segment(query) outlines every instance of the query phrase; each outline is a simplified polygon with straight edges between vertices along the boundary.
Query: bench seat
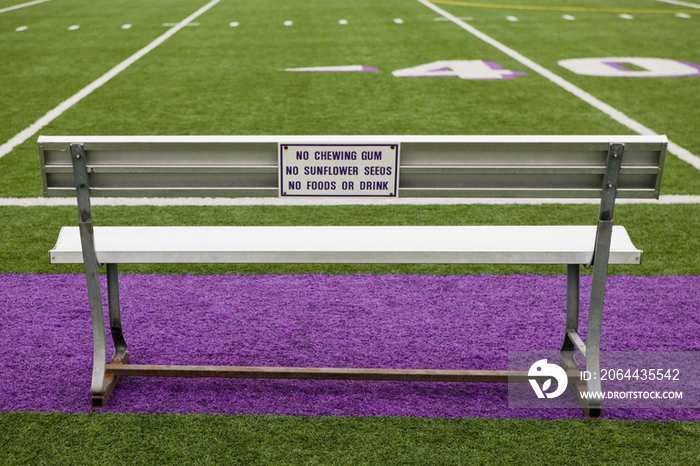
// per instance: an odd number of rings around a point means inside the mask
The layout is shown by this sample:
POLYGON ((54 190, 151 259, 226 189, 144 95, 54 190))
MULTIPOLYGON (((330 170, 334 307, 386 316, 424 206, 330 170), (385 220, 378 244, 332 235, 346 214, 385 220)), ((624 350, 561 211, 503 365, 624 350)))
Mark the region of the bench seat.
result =
MULTIPOLYGON (((543 264, 585 264, 591 261, 596 237, 596 226, 288 226, 258 226, 218 227, 214 226, 166 227, 137 226, 133 227, 94 227, 95 245, 98 262, 120 264, 135 263, 382 263, 543 264)), ((79 227, 63 227, 55 246, 50 252, 50 263, 83 263, 79 227)), ((641 264, 642 251, 635 247, 624 227, 616 225, 613 229, 609 264, 641 264)))

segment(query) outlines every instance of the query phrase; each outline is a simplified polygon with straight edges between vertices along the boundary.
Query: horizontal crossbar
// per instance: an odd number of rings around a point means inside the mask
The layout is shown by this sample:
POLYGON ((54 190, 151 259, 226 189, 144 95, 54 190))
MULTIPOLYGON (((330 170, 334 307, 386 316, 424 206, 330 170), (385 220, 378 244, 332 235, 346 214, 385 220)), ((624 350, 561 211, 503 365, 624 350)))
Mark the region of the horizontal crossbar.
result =
MULTIPOLYGON (((467 382, 526 383, 532 378, 542 382, 550 377, 544 376, 528 376, 527 371, 489 370, 433 370, 411 369, 341 368, 261 367, 235 366, 208 366, 162 365, 106 364, 107 375, 122 376, 174 377, 249 378, 337 380, 373 380, 398 381, 467 382)), ((579 378, 580 374, 575 369, 567 372, 570 378, 579 378)))
MULTIPOLYGON (((604 164, 596 166, 565 166, 533 165, 507 165, 493 166, 483 165, 439 166, 429 165, 401 166, 401 174, 407 174, 532 174, 580 175, 589 174, 603 175, 606 168, 604 164)), ((119 165, 113 164, 91 165, 87 166, 89 174, 111 174, 115 173, 127 175, 134 173, 157 174, 265 174, 278 175, 278 165, 178 165, 174 163, 169 165, 150 165, 146 164, 136 165, 127 164, 119 165)), ((621 168, 621 174, 632 175, 658 175, 658 168, 654 166, 625 166, 621 168)), ((65 173, 73 175, 73 166, 66 163, 61 165, 46 165, 46 173, 65 173)))

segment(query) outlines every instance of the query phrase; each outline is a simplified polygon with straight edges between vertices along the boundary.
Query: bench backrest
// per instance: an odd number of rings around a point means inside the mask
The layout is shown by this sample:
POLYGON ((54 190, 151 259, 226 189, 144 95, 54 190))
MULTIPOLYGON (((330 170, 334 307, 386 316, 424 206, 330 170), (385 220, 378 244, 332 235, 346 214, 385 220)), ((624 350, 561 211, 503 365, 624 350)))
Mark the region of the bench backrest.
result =
POLYGON ((44 195, 50 197, 76 196, 70 149, 71 143, 83 143, 91 196, 128 197, 278 197, 279 143, 296 144, 352 143, 359 144, 400 144, 399 197, 467 197, 560 198, 600 198, 610 143, 625 144, 617 192, 617 198, 658 198, 667 144, 666 136, 110 136, 68 137, 40 136, 38 141, 44 195))

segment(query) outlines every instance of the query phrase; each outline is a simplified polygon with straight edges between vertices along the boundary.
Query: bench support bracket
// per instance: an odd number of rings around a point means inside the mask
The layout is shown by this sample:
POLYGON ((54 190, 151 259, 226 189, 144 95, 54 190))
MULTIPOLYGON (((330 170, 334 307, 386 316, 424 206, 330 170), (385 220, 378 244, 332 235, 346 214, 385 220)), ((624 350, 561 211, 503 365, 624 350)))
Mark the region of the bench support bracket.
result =
POLYGON ((593 377, 586 382, 578 380, 570 385, 583 410, 591 417, 599 417, 602 398, 594 398, 582 399, 580 392, 602 393, 600 378, 600 343, 603 309, 613 225, 613 215, 624 148, 624 144, 610 144, 608 151, 602 187, 600 208, 593 255, 587 267, 593 266, 592 282, 587 327, 586 343, 584 344, 578 334, 579 281, 578 266, 569 265, 567 277, 567 317, 565 337, 561 352, 561 365, 568 370, 579 367, 574 358, 574 350, 579 349, 586 362, 586 370, 592 373, 593 377))
MULTIPOLYGON (((90 191, 84 146, 80 144, 70 144, 71 156, 75 184, 79 217, 79 226, 91 316, 93 335, 93 366, 91 388, 94 407, 97 400, 101 400, 97 406, 102 406, 116 384, 118 376, 106 373, 106 337, 104 315, 100 281, 98 271, 101 265, 98 261, 96 252, 90 198, 90 191)), ((118 274, 116 264, 107 264, 108 301, 110 322, 115 350, 113 362, 128 363, 128 352, 121 326, 121 321, 119 305, 118 274)))

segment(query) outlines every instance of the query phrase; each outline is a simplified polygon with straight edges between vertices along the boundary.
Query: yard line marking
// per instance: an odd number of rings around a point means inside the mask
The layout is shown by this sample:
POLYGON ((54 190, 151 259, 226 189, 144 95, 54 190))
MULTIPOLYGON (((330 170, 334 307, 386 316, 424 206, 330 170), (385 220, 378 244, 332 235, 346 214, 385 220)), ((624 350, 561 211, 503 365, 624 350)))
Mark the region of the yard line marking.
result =
POLYGON ((165 33, 94 81, 74 95, 47 113, 33 124, 16 135, 4 144, 0 146, 0 158, 8 154, 18 145, 23 143, 71 107, 114 77, 176 33, 187 25, 192 21, 218 3, 221 0, 213 0, 189 16, 165 33))
MULTIPOLYGON (((564 11, 587 12, 633 13, 666 14, 679 12, 678 10, 666 9, 645 9, 623 8, 602 8, 580 7, 560 7, 504 4, 482 3, 447 0, 435 0, 431 3, 437 3, 464 6, 486 8, 511 9, 546 11, 564 11)), ((698 14, 700 13, 689 11, 685 13, 698 14)), ((700 6, 696 5, 692 8, 698 8, 700 6)), ((693 4, 685 4, 685 6, 690 6, 693 4)))
POLYGON ((349 65, 347 66, 326 66, 314 67, 292 68, 287 68, 283 71, 296 72, 378 72, 378 69, 374 67, 369 67, 361 65, 349 65))
POLYGON ((700 9, 700 5, 676 0, 657 0, 657 1, 666 3, 671 4, 693 8, 700 9))
MULTIPOLYGON (((424 5, 447 18, 468 32, 526 66, 606 114, 619 123, 642 135, 657 135, 657 133, 629 117, 585 91, 505 45, 449 13, 427 0, 416 0, 424 5)), ((700 171, 700 158, 669 140, 667 150, 700 171)))
MULTIPOLYGON (((166 27, 171 27, 176 26, 180 23, 163 23, 163 26, 166 27)), ((185 26, 198 26, 201 24, 197 23, 190 23, 185 26)))
MULTIPOLYGON (((91 197, 91 205, 108 206, 257 206, 263 205, 284 206, 302 206, 306 205, 319 206, 360 205, 465 205, 481 204, 492 205, 524 205, 565 204, 569 205, 582 204, 600 205, 600 199, 563 199, 529 198, 515 199, 493 198, 397 198, 390 199, 382 198, 301 198, 291 199, 269 198, 109 198, 91 197)), ((0 198, 0 206, 32 207, 77 206, 76 197, 65 198, 0 198)), ((700 204, 700 195, 661 195, 659 200, 651 199, 616 199, 616 204, 700 204)))
POLYGON ((31 2, 30 2, 13 6, 4 8, 5 9, 0 9, 0 13, 3 13, 9 11, 15 10, 21 8, 51 1, 52 0, 36 0, 31 2))

